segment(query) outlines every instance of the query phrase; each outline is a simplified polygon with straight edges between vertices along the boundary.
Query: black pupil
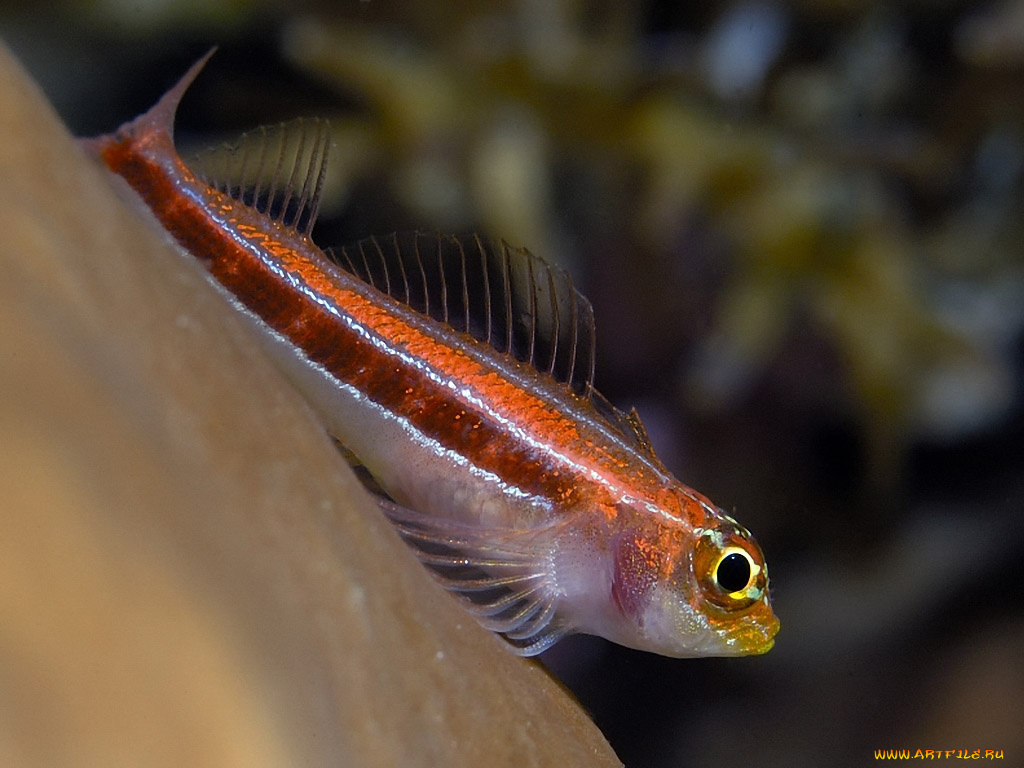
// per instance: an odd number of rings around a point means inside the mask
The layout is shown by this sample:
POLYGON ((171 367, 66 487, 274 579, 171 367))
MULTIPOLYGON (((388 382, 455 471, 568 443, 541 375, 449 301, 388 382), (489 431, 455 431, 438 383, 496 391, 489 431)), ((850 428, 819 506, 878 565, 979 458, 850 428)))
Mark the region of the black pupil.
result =
POLYGON ((745 589, 748 585, 751 573, 748 559, 739 553, 733 552, 722 559, 717 568, 717 580, 720 587, 727 592, 735 592, 745 589))

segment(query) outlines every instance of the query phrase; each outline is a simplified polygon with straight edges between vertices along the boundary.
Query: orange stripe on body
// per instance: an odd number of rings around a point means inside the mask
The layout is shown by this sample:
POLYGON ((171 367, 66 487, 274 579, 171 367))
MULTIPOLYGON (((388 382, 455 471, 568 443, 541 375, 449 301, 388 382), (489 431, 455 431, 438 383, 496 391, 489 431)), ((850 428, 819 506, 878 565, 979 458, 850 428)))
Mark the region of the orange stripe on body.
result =
MULTIPOLYGON (((536 380, 537 396, 501 373, 512 364, 505 359, 487 365, 456 348, 446 334, 497 358, 498 354, 470 337, 445 328, 373 289, 329 262, 310 240, 199 181, 164 143, 143 138, 114 140, 102 151, 106 163, 136 189, 170 233, 214 274, 241 302, 339 380, 358 389, 375 402, 403 418, 427 436, 521 491, 547 498, 565 509, 584 499, 609 516, 615 515, 615 502, 626 495, 655 502, 664 495, 664 479, 631 453, 609 443, 595 428, 559 412, 569 406, 542 391, 547 385, 525 363, 517 368, 522 378, 536 380), (282 280, 274 269, 285 272, 297 286, 282 280), (464 395, 467 390, 483 404, 482 408, 464 395), (377 344, 360 333, 358 327, 372 334, 377 344)), ((704 515, 696 509, 679 511, 693 519, 704 515)))

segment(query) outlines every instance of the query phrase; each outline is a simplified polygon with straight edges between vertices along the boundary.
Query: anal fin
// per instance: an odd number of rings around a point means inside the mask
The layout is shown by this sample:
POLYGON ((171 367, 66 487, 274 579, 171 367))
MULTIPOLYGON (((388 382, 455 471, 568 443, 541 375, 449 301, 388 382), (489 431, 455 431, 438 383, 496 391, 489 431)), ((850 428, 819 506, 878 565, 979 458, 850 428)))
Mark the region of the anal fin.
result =
POLYGON ((527 656, 539 654, 574 629, 559 617, 558 596, 554 587, 546 542, 551 541, 546 531, 499 529, 482 529, 472 525, 423 514, 399 505, 388 499, 379 496, 379 506, 420 559, 433 573, 440 584, 458 597, 482 626, 503 636, 516 654, 527 656))

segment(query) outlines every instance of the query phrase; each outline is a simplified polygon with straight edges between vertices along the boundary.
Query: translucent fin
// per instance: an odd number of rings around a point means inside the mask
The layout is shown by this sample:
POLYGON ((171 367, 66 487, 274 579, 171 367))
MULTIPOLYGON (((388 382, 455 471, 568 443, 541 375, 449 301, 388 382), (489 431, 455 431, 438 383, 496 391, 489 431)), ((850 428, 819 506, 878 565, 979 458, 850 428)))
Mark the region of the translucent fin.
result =
POLYGON ((113 134, 91 138, 79 139, 80 144, 87 150, 100 155, 104 148, 112 142, 127 137, 152 136, 165 143, 169 146, 173 146, 173 129, 176 112, 183 96, 217 49, 213 47, 195 62, 190 67, 174 86, 167 91, 153 107, 133 120, 124 124, 113 134))
POLYGON ((596 412, 623 435, 634 447, 638 451, 659 465, 661 465, 638 413, 634 407, 628 412, 620 411, 598 392, 592 389, 590 395, 590 401, 596 412))
POLYGON ((412 231, 381 238, 367 238, 352 245, 327 251, 328 255, 343 268, 379 290, 458 331, 462 331, 569 386, 576 394, 589 395, 593 385, 595 334, 591 304, 574 287, 568 274, 522 248, 513 248, 503 241, 493 245, 477 236, 446 236, 412 231))
POLYGON ((186 164, 196 175, 215 188, 240 202, 305 235, 309 234, 317 216, 331 143, 331 135, 328 122, 320 119, 298 119, 275 126, 260 128, 242 135, 237 143, 208 149, 191 158, 186 164))
POLYGON ((528 656, 540 653, 573 629, 559 618, 558 601, 551 582, 549 558, 546 549, 550 531, 483 530, 478 527, 433 517, 410 510, 384 498, 378 498, 379 505, 423 563, 429 566, 438 581, 461 600, 483 626, 503 636, 517 654, 528 656))
POLYGON ((638 450, 660 465, 661 463, 656 454, 647 432, 635 407, 634 407, 624 414, 620 411, 616 412, 620 414, 622 421, 634 437, 634 443, 638 450))

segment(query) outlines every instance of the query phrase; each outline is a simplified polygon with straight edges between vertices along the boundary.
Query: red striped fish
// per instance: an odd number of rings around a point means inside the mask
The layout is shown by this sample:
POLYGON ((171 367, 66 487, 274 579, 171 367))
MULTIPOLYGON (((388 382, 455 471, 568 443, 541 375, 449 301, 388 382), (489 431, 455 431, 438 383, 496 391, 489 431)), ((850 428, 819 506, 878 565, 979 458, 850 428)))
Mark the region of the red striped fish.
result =
POLYGON ((321 251, 311 239, 330 143, 326 123, 313 120, 246 135, 241 144, 186 165, 175 151, 172 125, 178 102, 207 60, 208 53, 151 110, 109 135, 83 142, 111 171, 125 179, 167 230, 230 293, 234 305, 259 327, 270 351, 323 419, 326 429, 360 460, 387 497, 379 506, 443 585, 461 598, 483 625, 501 634, 520 655, 535 655, 572 631, 600 635, 623 645, 673 656, 758 654, 770 649, 779 624, 769 604, 767 569, 761 552, 748 532, 706 498, 678 481, 658 460, 635 411, 623 414, 593 389, 594 329, 591 306, 573 287, 568 275, 526 251, 473 238, 414 233, 367 240, 335 251, 321 251))

